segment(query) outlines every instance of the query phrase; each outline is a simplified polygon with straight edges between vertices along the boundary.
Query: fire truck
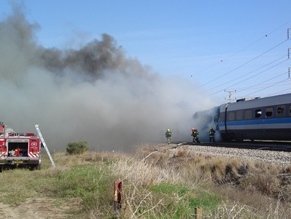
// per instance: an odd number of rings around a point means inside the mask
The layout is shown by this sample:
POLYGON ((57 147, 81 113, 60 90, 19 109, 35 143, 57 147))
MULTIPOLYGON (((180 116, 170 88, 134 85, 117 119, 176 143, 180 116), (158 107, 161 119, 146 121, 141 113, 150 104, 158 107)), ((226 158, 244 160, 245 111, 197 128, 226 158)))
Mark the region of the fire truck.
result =
POLYGON ((17 167, 21 167, 28 168, 31 170, 40 169, 41 165, 41 151, 42 143, 40 137, 32 133, 15 133, 12 129, 8 128, 0 121, 0 172, 2 172, 4 168, 12 169, 17 167))

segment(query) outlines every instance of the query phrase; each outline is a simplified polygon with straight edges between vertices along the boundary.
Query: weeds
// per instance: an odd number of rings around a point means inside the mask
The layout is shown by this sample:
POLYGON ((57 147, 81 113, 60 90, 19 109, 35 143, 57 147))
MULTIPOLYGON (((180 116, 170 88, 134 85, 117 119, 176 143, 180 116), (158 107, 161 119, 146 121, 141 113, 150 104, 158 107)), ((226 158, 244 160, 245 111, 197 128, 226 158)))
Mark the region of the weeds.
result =
POLYGON ((140 148, 134 156, 124 154, 87 152, 81 155, 67 155, 58 152, 53 155, 57 167, 51 168, 47 157, 43 156, 44 163, 41 170, 31 171, 21 169, 7 170, 0 174, 1 185, 0 190, 1 194, 0 201, 7 204, 16 205, 27 203, 32 199, 41 201, 48 200, 55 210, 65 211, 69 218, 157 218, 168 219, 193 218, 194 210, 199 207, 203 209, 203 218, 287 218, 290 213, 290 167, 281 169, 275 166, 243 160, 218 158, 191 153, 185 148, 169 150, 164 147, 157 148, 145 146, 144 151, 140 148), (113 184, 116 179, 123 181, 121 210, 117 214, 113 210, 113 184))

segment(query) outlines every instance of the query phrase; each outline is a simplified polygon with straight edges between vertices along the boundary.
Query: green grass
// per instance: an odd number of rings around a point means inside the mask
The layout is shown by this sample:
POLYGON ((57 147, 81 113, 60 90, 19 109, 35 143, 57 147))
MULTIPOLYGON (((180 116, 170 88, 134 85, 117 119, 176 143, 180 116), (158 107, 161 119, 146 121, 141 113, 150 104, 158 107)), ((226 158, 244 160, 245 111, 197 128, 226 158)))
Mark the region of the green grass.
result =
POLYGON ((221 202, 221 198, 218 196, 199 189, 191 189, 184 185, 178 184, 165 183, 162 183, 152 186, 148 189, 153 192, 157 197, 164 199, 167 204, 164 212, 159 215, 160 218, 167 218, 171 215, 173 219, 185 218, 189 218, 193 217, 194 209, 199 207, 205 209, 209 211, 214 211, 218 207, 221 202))
POLYGON ((76 198, 81 199, 78 214, 83 215, 87 211, 95 208, 102 209, 108 209, 109 212, 113 202, 113 185, 114 179, 109 170, 108 169, 108 162, 105 163, 100 162, 96 163, 90 163, 73 166, 63 169, 57 166, 55 169, 49 167, 34 171, 30 171, 26 169, 5 170, 0 175, 1 186, 0 189, 0 202, 5 204, 16 205, 23 203, 30 198, 38 198, 42 197, 55 199, 55 205, 60 206, 67 200, 76 198))
POLYGON ((110 202, 112 202, 113 186, 114 179, 109 173, 108 169, 105 164, 101 169, 96 166, 92 165, 82 165, 80 166, 73 167, 69 170, 61 173, 57 176, 54 187, 58 189, 56 195, 68 198, 73 197, 77 197, 81 198, 83 207, 84 209, 88 209, 92 208, 97 205, 99 208, 109 206, 110 202))

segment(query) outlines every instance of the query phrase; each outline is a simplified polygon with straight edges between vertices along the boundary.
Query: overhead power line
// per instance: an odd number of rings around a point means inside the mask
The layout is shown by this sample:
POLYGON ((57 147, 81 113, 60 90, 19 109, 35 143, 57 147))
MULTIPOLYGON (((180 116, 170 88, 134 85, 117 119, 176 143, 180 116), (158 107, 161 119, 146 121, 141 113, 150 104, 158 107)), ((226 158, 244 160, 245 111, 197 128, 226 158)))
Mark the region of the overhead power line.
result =
POLYGON ((246 95, 249 96, 250 96, 261 91, 269 88, 274 86, 275 85, 279 84, 288 80, 289 79, 286 79, 282 80, 273 84, 270 85, 259 90, 258 90, 255 92, 248 94, 246 95))
POLYGON ((219 79, 222 79, 220 78, 230 74, 231 73, 240 68, 248 64, 262 56, 267 53, 271 51, 281 45, 287 41, 287 39, 283 41, 271 48, 257 56, 246 62, 233 69, 232 70, 225 73, 218 77, 217 77, 214 79, 208 82, 203 85, 204 86, 213 82, 219 79))
POLYGON ((258 86, 270 81, 272 81, 277 78, 281 76, 286 74, 286 72, 283 73, 279 75, 277 75, 273 77, 261 82, 251 86, 240 89, 239 90, 238 88, 239 92, 246 90, 249 90, 255 87, 259 87, 258 86))
POLYGON ((243 75, 230 80, 226 82, 224 82, 224 84, 221 84, 211 88, 211 89, 207 90, 210 91, 216 89, 216 88, 224 86, 225 88, 225 84, 229 84, 231 82, 235 82, 233 81, 241 80, 238 83, 234 84, 228 85, 228 87, 231 87, 249 79, 258 75, 259 74, 260 74, 278 65, 286 61, 286 60, 283 61, 278 64, 274 65, 263 71, 262 71, 254 76, 252 76, 246 79, 242 80, 242 78, 253 73, 274 63, 287 56, 285 55, 265 65, 258 68, 243 75))
MULTIPOLYGON (((225 80, 221 83, 215 86, 212 86, 208 91, 212 91, 220 87, 224 86, 224 89, 211 93, 211 95, 217 95, 217 92, 224 91, 230 88, 234 88, 235 85, 238 85, 252 79, 257 76, 276 67, 277 67, 285 62, 290 59, 291 53, 291 48, 288 49, 288 54, 283 56, 260 67, 254 70, 248 72, 233 79, 226 81, 225 80), (285 57, 284 61, 281 59, 285 57), (260 73, 257 71, 261 69, 260 73), (285 59, 287 55, 288 59, 285 59)), ((203 86, 210 84, 230 74, 252 62, 253 62, 264 55, 272 51, 285 43, 289 40, 291 32, 290 33, 291 28, 287 28, 287 35, 286 39, 280 42, 274 46, 260 54, 241 64, 231 70, 224 73, 210 80, 202 85, 203 86)), ((237 52, 227 57, 228 58, 237 54, 241 51, 258 42, 267 37, 272 33, 283 27, 285 25, 291 21, 288 21, 264 36, 250 44, 250 45, 243 48, 237 52)), ((284 80, 274 83, 257 91, 252 93, 256 93, 260 91, 280 84, 287 81, 285 78, 284 80)), ((271 79, 264 80, 264 81, 253 86, 253 87, 257 89, 259 85, 272 80, 272 81, 278 77, 278 74, 271 79)), ((291 70, 289 67, 288 72, 288 78, 290 79, 291 74, 291 70)), ((241 92, 241 90, 238 90, 236 86, 236 91, 241 92)), ((221 59, 220 62, 222 62, 226 59, 221 59)), ((262 79, 266 79, 266 77, 262 77, 262 79)), ((234 75, 236 74, 232 74, 232 79, 234 75)), ((284 74, 284 73, 279 76, 284 74)))
POLYGON ((243 82, 244 82, 253 78, 263 73, 264 73, 269 70, 281 64, 286 61, 288 60, 285 60, 281 62, 266 69, 258 73, 247 78, 236 83, 231 86, 234 86, 240 84, 243 82))
MULTIPOLYGON (((274 29, 266 34, 265 34, 261 37, 247 45, 248 46, 243 47, 237 51, 228 56, 224 58, 221 58, 218 62, 211 65, 199 72, 205 72, 205 71, 210 69, 218 65, 222 62, 223 62, 236 55, 250 47, 258 43, 264 39, 265 39, 275 32, 277 31, 290 22, 291 21, 288 21, 282 24, 278 27, 274 29)), ((207 82, 207 83, 202 86, 209 84, 211 82, 207 82)), ((288 29, 287 35, 288 35, 289 34, 289 30, 288 29)), ((287 36, 287 40, 289 37, 287 36)), ((291 28, 287 28, 290 29, 291 29, 291 28)))
MULTIPOLYGON (((269 69, 266 69, 258 73, 247 78, 236 83, 231 85, 232 86, 228 86, 228 87, 232 87, 236 85, 240 84, 257 76, 263 73, 264 73, 269 70, 281 64, 286 61, 288 60, 285 60, 281 62, 268 68, 269 69)), ((223 90, 219 90, 210 94, 213 95, 217 93, 218 92, 222 91, 223 90)))

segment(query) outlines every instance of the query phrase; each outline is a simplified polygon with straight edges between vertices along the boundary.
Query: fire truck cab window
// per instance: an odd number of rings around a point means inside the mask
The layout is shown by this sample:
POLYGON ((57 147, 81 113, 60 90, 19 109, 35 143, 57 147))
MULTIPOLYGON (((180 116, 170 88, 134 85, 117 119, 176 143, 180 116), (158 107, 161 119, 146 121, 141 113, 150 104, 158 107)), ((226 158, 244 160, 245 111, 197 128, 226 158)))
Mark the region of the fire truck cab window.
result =
POLYGON ((267 108, 265 112, 265 116, 268 118, 273 116, 273 108, 267 108))
POLYGON ((262 114, 262 110, 261 109, 257 109, 256 111, 255 109, 255 118, 260 118, 262 114))

